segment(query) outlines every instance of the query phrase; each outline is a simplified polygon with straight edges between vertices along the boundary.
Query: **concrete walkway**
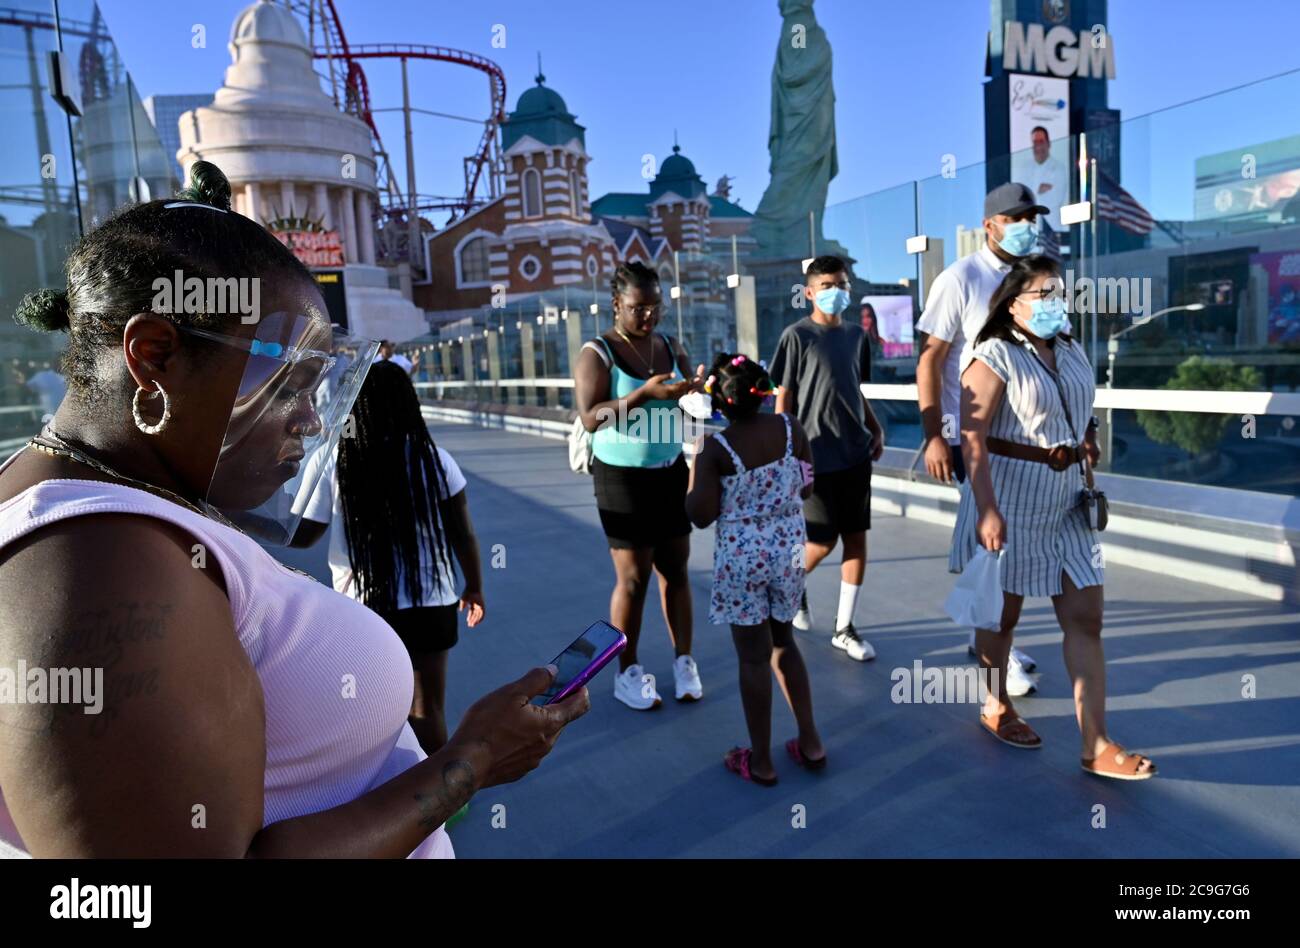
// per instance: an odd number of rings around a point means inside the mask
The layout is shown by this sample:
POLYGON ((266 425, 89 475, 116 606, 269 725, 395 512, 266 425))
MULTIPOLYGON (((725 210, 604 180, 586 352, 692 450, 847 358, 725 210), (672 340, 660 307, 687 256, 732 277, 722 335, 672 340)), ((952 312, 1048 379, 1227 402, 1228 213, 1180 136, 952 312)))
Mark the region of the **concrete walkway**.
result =
MULTIPOLYGON (((870 563, 856 624, 877 650, 877 660, 861 666, 828 646, 838 587, 836 554, 809 578, 816 631, 799 635, 831 764, 820 775, 804 772, 779 753, 780 785, 770 790, 741 782, 721 766, 724 751, 747 742, 729 630, 707 624, 713 530, 695 532, 691 560, 697 620, 694 650, 706 692, 703 702, 681 706, 672 700, 672 652, 657 601, 648 603, 640 653, 667 700, 658 712, 635 713, 612 699, 612 671, 603 671, 592 688, 592 712, 569 728, 541 769, 521 782, 481 792, 452 837, 460 857, 768 857, 773 856, 1300 857, 1300 614, 1293 608, 1119 566, 1107 570, 1108 725, 1113 738, 1156 759, 1162 774, 1143 784, 1102 781, 1080 772, 1078 734, 1050 601, 1028 600, 1016 642, 1039 662, 1039 692, 1017 706, 1044 738, 1045 749, 1031 753, 1001 746, 977 726, 975 705, 894 704, 890 696, 893 669, 966 664, 966 633, 949 622, 940 606, 954 579, 946 571, 949 531, 907 519, 877 515, 870 535, 870 563), (505 828, 492 827, 494 805, 504 804, 505 828), (1241 697, 1246 675, 1254 676, 1256 698, 1241 697)), ((456 457, 468 477, 470 505, 485 557, 487 620, 476 631, 464 629, 451 657, 448 709, 452 723, 475 697, 550 659, 594 619, 606 617, 613 574, 588 478, 569 473, 562 442, 455 425, 438 425, 433 437, 456 457), (495 547, 505 568, 490 568, 495 547)), ((773 699, 776 750, 795 729, 778 689, 773 699)), ((324 542, 294 563, 325 576, 324 542)))

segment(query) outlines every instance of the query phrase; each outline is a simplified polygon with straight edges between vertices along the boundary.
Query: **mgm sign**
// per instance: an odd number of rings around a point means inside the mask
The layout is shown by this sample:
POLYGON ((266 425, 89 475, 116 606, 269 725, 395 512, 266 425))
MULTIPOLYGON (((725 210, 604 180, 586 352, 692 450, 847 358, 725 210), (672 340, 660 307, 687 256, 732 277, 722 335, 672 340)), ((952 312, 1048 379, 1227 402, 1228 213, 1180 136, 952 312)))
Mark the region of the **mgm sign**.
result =
POLYGON ((1007 21, 1004 25, 1003 48, 1003 70, 1007 72, 1049 75, 1066 78, 1115 78, 1113 40, 1100 23, 1087 33, 1078 34, 1067 26, 1058 25, 1046 30, 1044 24, 1007 21))

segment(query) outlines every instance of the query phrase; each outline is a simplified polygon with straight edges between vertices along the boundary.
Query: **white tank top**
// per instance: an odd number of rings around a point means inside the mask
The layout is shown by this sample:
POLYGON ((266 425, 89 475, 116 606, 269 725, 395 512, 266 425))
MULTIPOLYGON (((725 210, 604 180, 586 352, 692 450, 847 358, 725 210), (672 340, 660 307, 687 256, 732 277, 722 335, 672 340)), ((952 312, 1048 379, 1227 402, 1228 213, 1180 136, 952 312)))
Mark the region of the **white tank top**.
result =
MULTIPOLYGON (((75 516, 112 512, 154 517, 178 525, 202 543, 223 574, 237 635, 258 675, 264 696, 266 754, 263 826, 348 803, 427 758, 407 721, 414 689, 412 663, 399 637, 384 620, 361 604, 279 563, 250 537, 146 491, 106 482, 53 478, 33 486, 0 505, 0 548, 42 526, 75 516), (350 681, 354 697, 343 697, 350 681)), ((440 826, 411 854, 412 858, 453 858, 449 837, 440 826)), ((26 853, 5 805, 0 787, 0 856, 6 844, 26 853)))

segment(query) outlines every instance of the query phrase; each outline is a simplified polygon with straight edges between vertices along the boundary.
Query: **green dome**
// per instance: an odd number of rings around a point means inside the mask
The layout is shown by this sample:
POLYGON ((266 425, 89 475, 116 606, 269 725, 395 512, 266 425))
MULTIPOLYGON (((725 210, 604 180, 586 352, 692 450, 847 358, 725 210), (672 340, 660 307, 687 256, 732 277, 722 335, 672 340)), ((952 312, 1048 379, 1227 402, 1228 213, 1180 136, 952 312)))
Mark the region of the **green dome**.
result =
POLYGON ((677 179, 698 177, 694 164, 687 158, 676 153, 665 160, 658 175, 666 179, 677 179))
POLYGON ((537 84, 523 93, 519 98, 515 109, 502 124, 502 148, 508 149, 523 136, 528 135, 548 145, 562 145, 575 138, 585 146, 585 129, 576 122, 576 117, 568 111, 566 103, 558 93, 544 85, 545 77, 539 73, 536 77, 537 84))
POLYGON ((671 191, 687 199, 696 198, 707 194, 707 187, 697 173, 694 164, 680 153, 680 146, 673 145, 673 154, 664 161, 650 188, 650 201, 656 200, 666 192, 671 191))
POLYGON ((572 118, 562 97, 556 91, 539 84, 524 92, 519 99, 515 110, 510 115, 511 121, 527 118, 536 118, 554 116, 565 116, 572 118))

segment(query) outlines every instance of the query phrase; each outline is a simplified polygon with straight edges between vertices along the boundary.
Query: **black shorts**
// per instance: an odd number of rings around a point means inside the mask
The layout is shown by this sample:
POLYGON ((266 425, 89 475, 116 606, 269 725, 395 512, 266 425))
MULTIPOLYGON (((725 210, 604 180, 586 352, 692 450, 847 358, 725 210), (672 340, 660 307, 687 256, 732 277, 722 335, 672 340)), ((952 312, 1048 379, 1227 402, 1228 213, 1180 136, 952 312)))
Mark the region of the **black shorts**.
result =
POLYGON ((808 540, 819 545, 831 545, 844 535, 869 530, 871 523, 871 486, 872 460, 868 458, 857 466, 841 470, 814 474, 813 494, 805 501, 804 510, 808 540))
POLYGON ((684 457, 680 456, 671 466, 656 468, 642 468, 611 465, 594 458, 592 472, 599 515, 610 549, 653 548, 666 541, 689 535, 692 527, 684 509, 689 473, 684 457))
POLYGON ((411 655, 425 655, 449 650, 458 643, 458 605, 406 608, 382 616, 396 632, 411 655))

